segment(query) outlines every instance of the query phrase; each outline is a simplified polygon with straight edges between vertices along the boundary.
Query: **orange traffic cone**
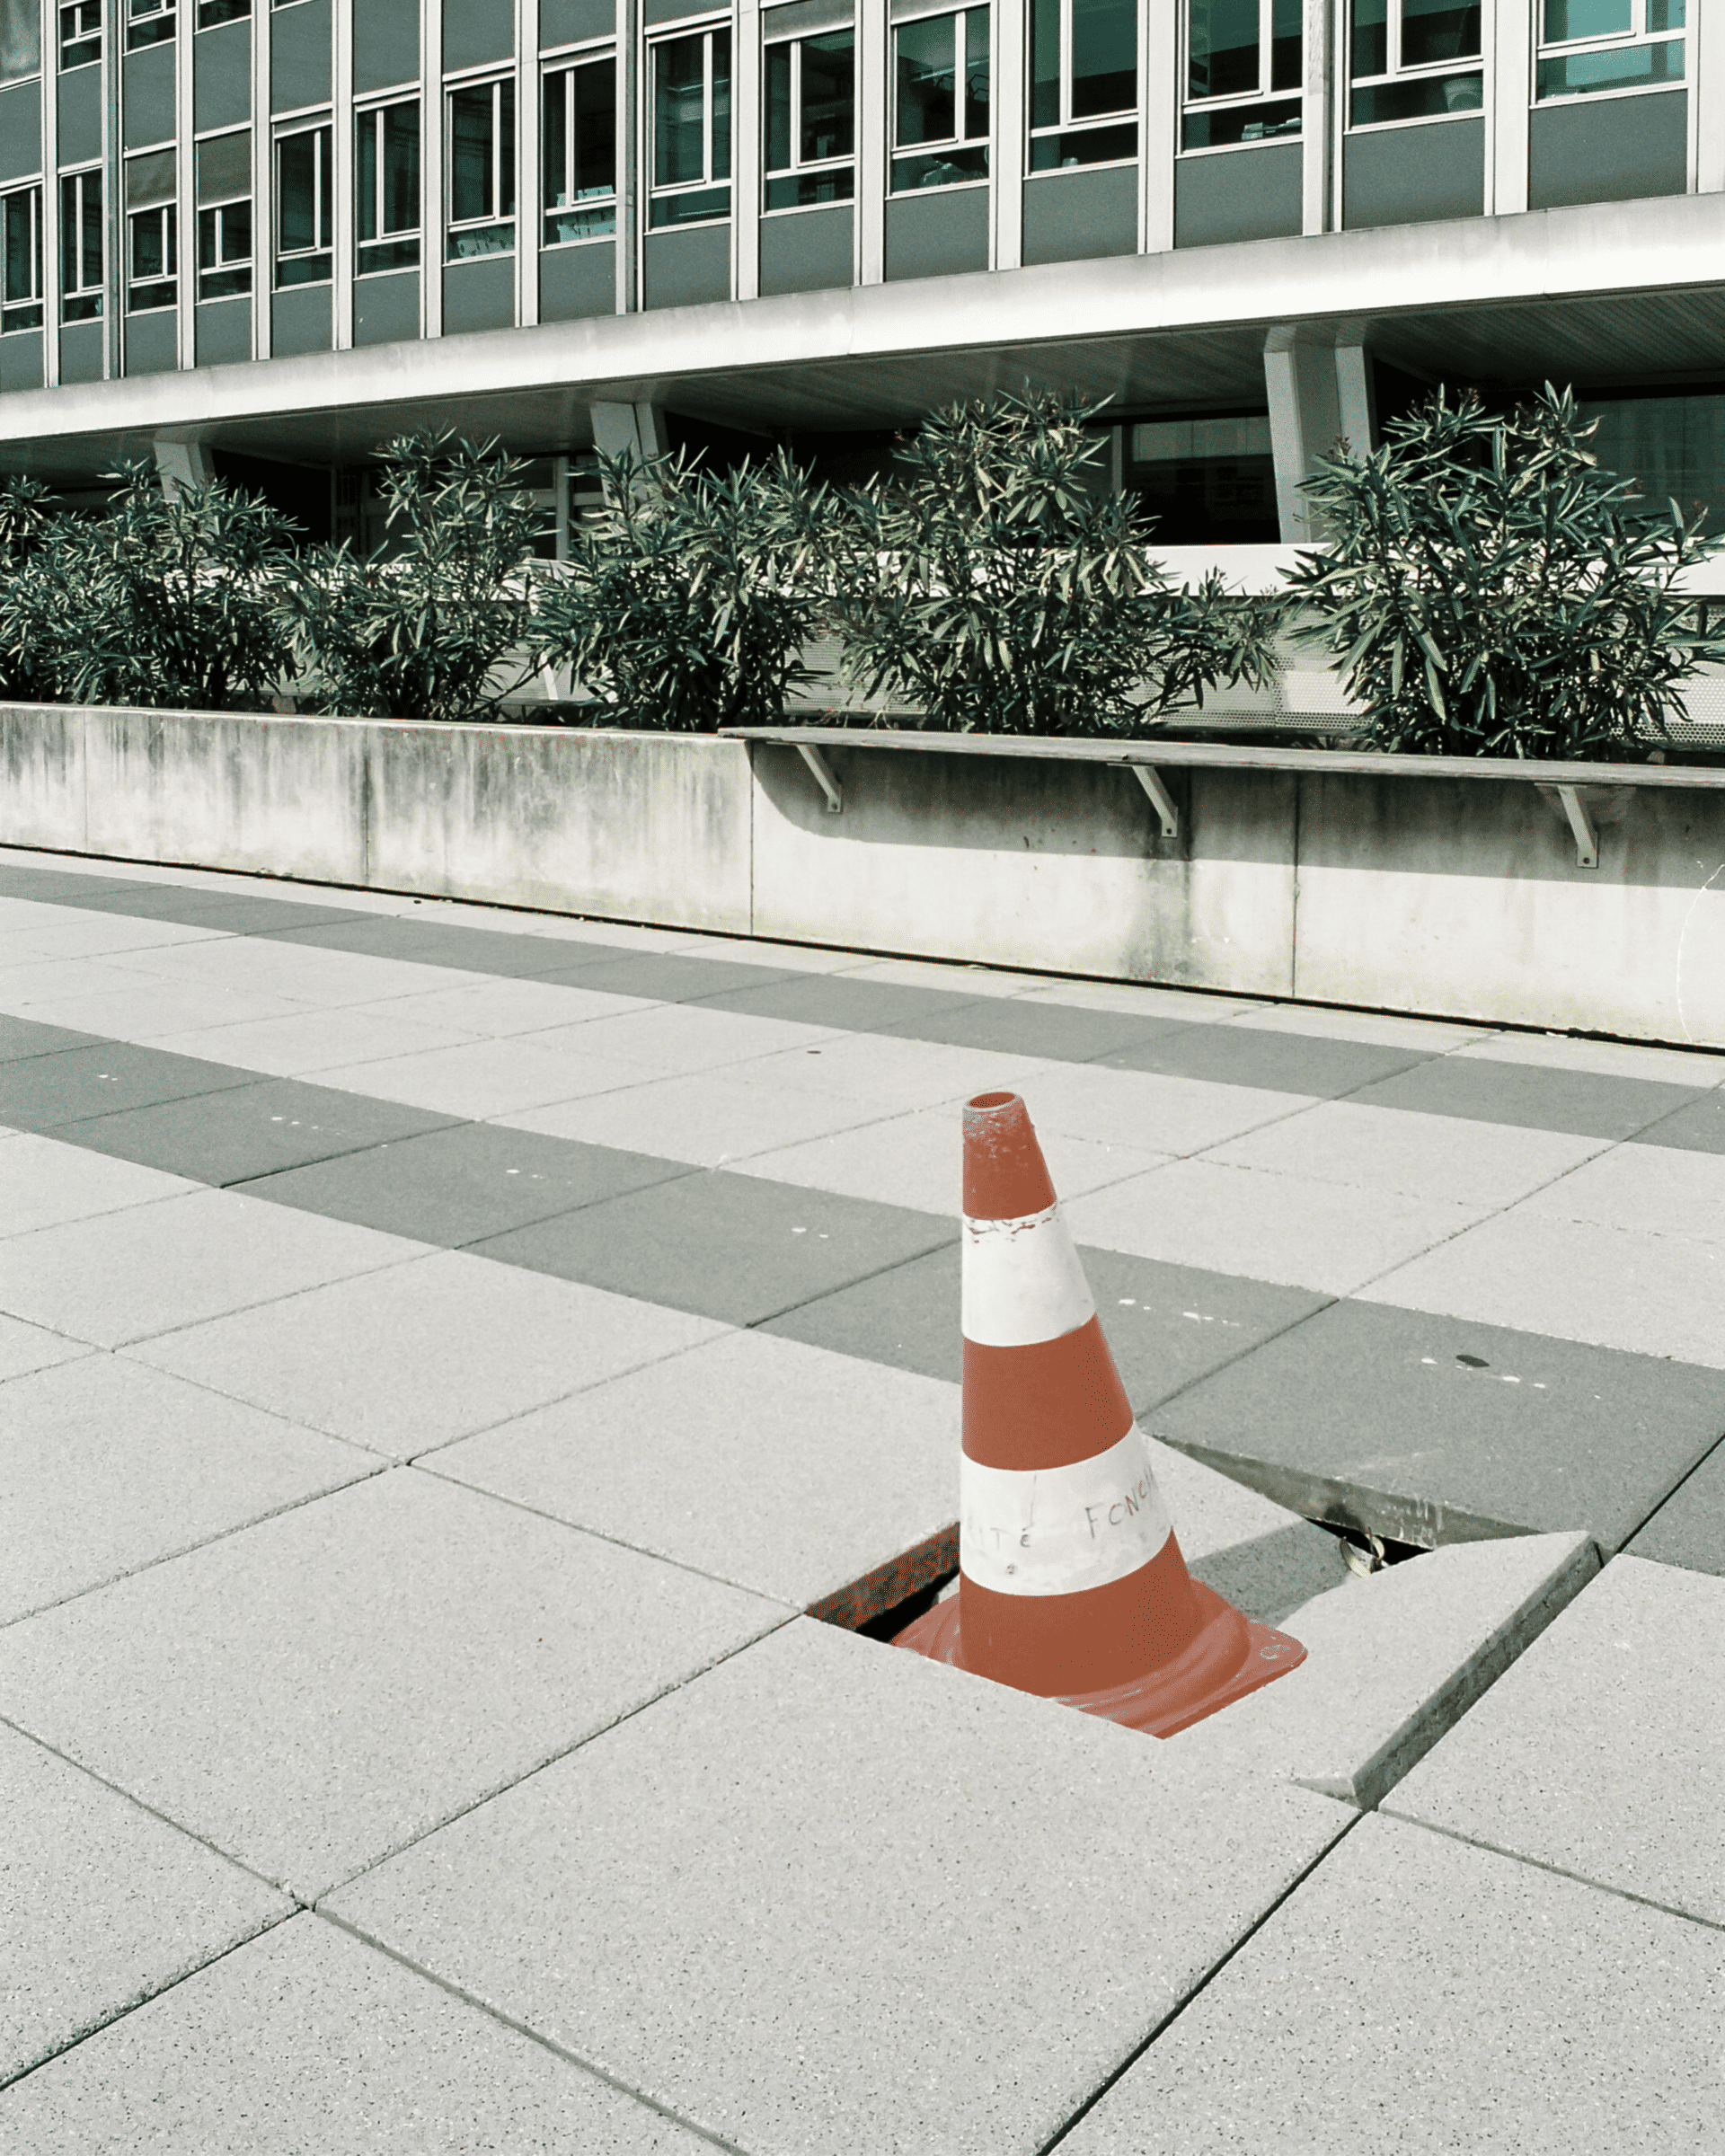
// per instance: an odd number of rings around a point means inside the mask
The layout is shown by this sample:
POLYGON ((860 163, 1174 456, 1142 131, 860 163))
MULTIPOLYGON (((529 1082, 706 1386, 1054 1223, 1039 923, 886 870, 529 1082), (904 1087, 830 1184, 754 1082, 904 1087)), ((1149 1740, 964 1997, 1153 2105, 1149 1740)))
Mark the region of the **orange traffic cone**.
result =
POLYGON ((960 1590, 899 1634, 895 1643, 969 1671, 1165 1737, 1294 1669, 1305 1657, 1298 1641, 1244 1615, 1187 1571, 1022 1100, 1004 1092, 980 1095, 965 1108, 965 1218, 962 1264, 963 1408, 960 1590))

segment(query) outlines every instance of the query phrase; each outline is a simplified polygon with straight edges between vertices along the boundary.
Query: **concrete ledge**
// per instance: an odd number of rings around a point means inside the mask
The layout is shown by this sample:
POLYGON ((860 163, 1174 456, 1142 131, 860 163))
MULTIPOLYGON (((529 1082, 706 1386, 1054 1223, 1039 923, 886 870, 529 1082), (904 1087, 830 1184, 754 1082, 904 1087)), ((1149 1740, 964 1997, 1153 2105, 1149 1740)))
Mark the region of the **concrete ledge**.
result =
POLYGON ((1148 800, 1131 772, 1079 757, 1016 755, 967 740, 965 755, 827 747, 845 808, 833 815, 794 747, 778 742, 581 729, 0 706, 0 842, 956 960, 1725 1047, 1725 790, 1717 773, 1648 772, 1646 784, 1584 787, 1597 865, 1582 866, 1569 815, 1521 770, 1455 777, 1392 769, 1390 760, 1170 748, 1162 773, 1172 819, 1148 800))

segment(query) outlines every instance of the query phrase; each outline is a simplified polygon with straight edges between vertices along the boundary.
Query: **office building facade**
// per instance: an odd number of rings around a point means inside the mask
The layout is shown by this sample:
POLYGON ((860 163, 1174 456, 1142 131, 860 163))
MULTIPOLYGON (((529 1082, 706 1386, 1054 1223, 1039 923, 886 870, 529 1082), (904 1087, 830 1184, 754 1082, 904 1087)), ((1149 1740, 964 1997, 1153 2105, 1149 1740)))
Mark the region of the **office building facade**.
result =
POLYGON ((508 441, 568 517, 593 449, 790 441, 835 468, 948 398, 1037 382, 1108 398, 1112 476, 1141 491, 1171 540, 1208 544, 1306 536, 1298 479, 1339 436, 1368 442, 1386 414, 1440 379, 1508 395, 1549 377, 1574 384, 1602 418, 1606 453, 1663 492, 1725 501, 1725 3, 1715 0, 0 0, 0 468, 38 473, 73 495, 124 455, 154 454, 167 473, 263 472, 309 522, 367 537, 374 511, 366 461, 390 432, 428 420, 508 441))

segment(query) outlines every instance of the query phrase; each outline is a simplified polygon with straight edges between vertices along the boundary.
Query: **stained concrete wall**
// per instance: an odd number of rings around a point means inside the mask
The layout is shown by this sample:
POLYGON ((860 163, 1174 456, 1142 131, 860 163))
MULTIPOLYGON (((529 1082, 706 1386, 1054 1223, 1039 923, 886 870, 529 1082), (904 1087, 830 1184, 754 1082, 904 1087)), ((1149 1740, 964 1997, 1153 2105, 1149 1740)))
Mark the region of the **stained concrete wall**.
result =
POLYGON ((1725 1047, 1725 790, 1588 788, 1600 864, 1581 870, 1561 806, 1535 783, 1267 769, 1163 768, 1181 827, 1168 840, 1130 772, 1104 764, 833 747, 845 810, 834 817, 792 747, 703 738, 546 729, 0 706, 0 844, 263 873, 919 955, 1725 1047))

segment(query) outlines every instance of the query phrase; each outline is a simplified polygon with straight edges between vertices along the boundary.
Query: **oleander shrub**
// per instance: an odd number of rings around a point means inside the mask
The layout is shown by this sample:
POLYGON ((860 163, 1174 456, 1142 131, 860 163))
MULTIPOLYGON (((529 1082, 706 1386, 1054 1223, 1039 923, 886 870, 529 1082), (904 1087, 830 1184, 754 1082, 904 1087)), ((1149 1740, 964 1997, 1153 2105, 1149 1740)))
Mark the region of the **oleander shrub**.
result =
POLYGON ((1476 394, 1439 395, 1385 429, 1384 444, 1367 456, 1340 449, 1305 483, 1329 535, 1323 551, 1305 553, 1288 579, 1302 613, 1296 634, 1323 648, 1367 712, 1367 740, 1384 750, 1456 755, 1617 760, 1644 757, 1682 707, 1681 685, 1704 664, 1725 660, 1725 641, 1706 633, 1676 585, 1681 572, 1715 550, 1698 513, 1643 502, 1634 483, 1599 468, 1571 392, 1547 386, 1536 400, 1508 414, 1489 413, 1476 394))
POLYGON ((894 473, 846 499, 831 556, 834 606, 847 679, 867 697, 894 691, 935 729, 1063 736, 1138 732, 1223 684, 1261 685, 1272 674, 1279 600, 1231 594, 1214 572, 1197 587, 1174 588, 1150 551, 1151 520, 1132 499, 1101 483, 1101 441, 1089 423, 1103 407, 1058 393, 1029 392, 951 405, 932 415, 896 454, 894 473))
POLYGON ((387 509, 385 543, 366 556, 347 542, 308 549, 288 566, 278 592, 277 620, 302 672, 300 702, 326 714, 455 721, 492 710, 534 670, 534 544, 542 535, 543 515, 521 483, 526 467, 492 443, 476 445, 445 429, 425 429, 394 438, 379 453, 387 509))

